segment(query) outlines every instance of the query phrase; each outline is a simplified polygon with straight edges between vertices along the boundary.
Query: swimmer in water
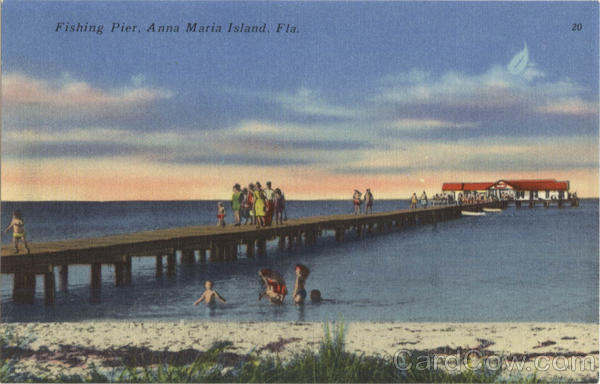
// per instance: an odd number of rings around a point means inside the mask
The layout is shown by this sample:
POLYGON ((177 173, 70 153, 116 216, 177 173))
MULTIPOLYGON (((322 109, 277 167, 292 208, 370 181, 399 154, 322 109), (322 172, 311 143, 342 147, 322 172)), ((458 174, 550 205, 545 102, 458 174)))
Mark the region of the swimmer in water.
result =
POLYGON ((265 291, 259 294, 259 301, 265 296, 267 296, 273 304, 282 304, 287 292, 285 281, 282 276, 268 268, 263 268, 258 273, 265 286, 265 291))
POLYGON ((219 300, 223 303, 226 303, 226 301, 217 291, 212 289, 213 287, 213 283, 210 279, 205 282, 205 290, 199 299, 194 302, 195 307, 196 306, 203 301, 205 301, 206 305, 211 305, 215 304, 217 298, 219 300))
POLYGON ((307 294, 305 287, 305 283, 307 278, 310 273, 309 269, 305 266, 301 264, 296 264, 295 269, 296 277, 294 290, 292 295, 296 304, 303 304, 306 298, 307 294))
POLYGON ((318 303, 322 302, 321 292, 320 291, 315 289, 310 292, 310 297, 312 302, 314 303, 318 303))

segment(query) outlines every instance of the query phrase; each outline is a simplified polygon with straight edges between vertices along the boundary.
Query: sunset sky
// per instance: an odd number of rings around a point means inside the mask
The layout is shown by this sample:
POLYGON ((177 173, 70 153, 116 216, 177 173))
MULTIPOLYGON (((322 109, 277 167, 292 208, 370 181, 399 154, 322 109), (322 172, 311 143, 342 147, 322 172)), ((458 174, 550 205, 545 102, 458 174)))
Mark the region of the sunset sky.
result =
POLYGON ((493 181, 504 178, 553 178, 569 181, 580 196, 598 196, 598 18, 599 3, 419 3, 397 2, 356 3, 338 2, 310 3, 283 2, 231 3, 203 2, 150 2, 144 3, 24 2, 7 0, 2 7, 2 93, 1 200, 145 200, 222 199, 230 195, 232 184, 269 180, 284 190, 288 199, 349 198, 354 188, 371 188, 376 198, 406 198, 415 191, 439 192, 444 181, 493 181), (104 25, 103 33, 56 31, 57 23, 104 25), (227 33, 228 23, 266 25, 270 33, 227 33), (187 22, 222 26, 223 32, 184 32, 187 22), (146 32, 151 23, 181 26, 178 33, 146 32), (112 22, 136 26, 141 32, 110 32, 112 22), (276 23, 295 25, 297 33, 275 32, 276 23), (573 22, 582 25, 581 31, 572 31, 573 22))

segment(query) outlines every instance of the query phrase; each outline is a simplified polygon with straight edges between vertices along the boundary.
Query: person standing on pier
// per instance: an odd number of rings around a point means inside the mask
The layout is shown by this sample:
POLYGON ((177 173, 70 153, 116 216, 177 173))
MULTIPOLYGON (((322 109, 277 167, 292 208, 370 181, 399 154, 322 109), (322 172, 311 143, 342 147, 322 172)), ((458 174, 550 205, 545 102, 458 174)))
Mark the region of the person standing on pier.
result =
POLYGON ((423 190, 422 195, 420 197, 420 204, 422 208, 423 208, 427 207, 428 203, 428 199, 425 190, 423 190))
POLYGON ((355 189, 354 191, 353 198, 354 214, 357 215, 361 213, 361 207, 360 209, 361 201, 361 192, 355 189))
POLYGON ((28 255, 30 252, 26 239, 25 226, 21 211, 17 209, 13 213, 12 221, 11 222, 4 232, 7 233, 12 227, 13 231, 13 245, 15 250, 14 253, 19 253, 19 241, 22 241, 28 255))
POLYGON ((240 226, 241 224, 240 210, 241 208, 242 194, 240 185, 236 183, 233 188, 233 193, 231 202, 233 214, 234 216, 234 226, 240 226))
POLYGON ((248 224, 250 206, 249 206, 247 201, 248 197, 248 190, 247 188, 243 188, 243 189, 240 196, 241 201, 240 214, 240 218, 244 220, 244 225, 248 224))
POLYGON ((225 208, 222 202, 220 202, 218 203, 217 212, 217 226, 222 226, 223 228, 226 224, 225 221, 225 217, 226 213, 225 208))
POLYGON ((367 214, 372 213, 373 201, 373 196, 370 189, 368 188, 367 187, 364 198, 365 208, 365 214, 367 214))
POLYGON ((284 198, 280 189, 276 188, 274 192, 274 209, 275 219, 276 225, 282 225, 283 223, 284 198))
POLYGON ((267 180, 266 185, 266 189, 264 190, 266 206, 265 219, 265 225, 267 226, 271 226, 274 213, 274 192, 272 188, 271 187, 271 182, 267 180))
POLYGON ((414 194, 412 195, 409 209, 415 209, 417 208, 418 200, 416 193, 412 193, 414 194))
POLYGON ((250 224, 253 225, 255 224, 254 200, 254 196, 255 188, 254 184, 250 183, 248 187, 248 191, 246 203, 248 208, 248 213, 250 220, 250 224))
POLYGON ((256 224, 257 228, 264 227, 265 225, 265 199, 264 192, 260 183, 256 182, 255 186, 254 197, 254 211, 256 224))

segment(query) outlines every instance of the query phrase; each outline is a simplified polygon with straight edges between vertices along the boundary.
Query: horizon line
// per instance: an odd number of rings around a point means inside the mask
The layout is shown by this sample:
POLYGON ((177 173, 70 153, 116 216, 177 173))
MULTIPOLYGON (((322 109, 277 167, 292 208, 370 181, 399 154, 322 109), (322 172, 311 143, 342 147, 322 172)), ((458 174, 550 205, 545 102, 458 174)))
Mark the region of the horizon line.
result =
MULTIPOLYGON (((230 201, 227 199, 169 199, 147 200, 143 199, 135 200, 70 200, 66 199, 64 200, 0 200, 0 203, 20 203, 43 202, 79 202, 100 203, 123 202, 195 202, 208 201, 212 202, 223 201, 230 201)), ((353 198, 324 198, 304 199, 298 198, 300 199, 286 199, 286 201, 351 201, 353 198)), ((379 198, 375 200, 379 201, 409 200, 410 200, 410 196, 405 198, 379 198)), ((578 196, 579 199, 600 199, 600 196, 578 196)), ((436 195, 434 194, 430 196, 436 195)))

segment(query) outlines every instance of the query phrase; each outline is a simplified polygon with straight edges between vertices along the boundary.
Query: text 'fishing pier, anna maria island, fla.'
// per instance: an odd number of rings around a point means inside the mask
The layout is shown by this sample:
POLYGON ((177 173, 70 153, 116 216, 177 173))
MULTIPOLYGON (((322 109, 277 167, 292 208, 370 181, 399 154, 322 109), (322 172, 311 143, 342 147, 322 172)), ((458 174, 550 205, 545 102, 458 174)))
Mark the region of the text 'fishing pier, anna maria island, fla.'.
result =
POLYGON ((114 22, 103 24, 60 21, 56 23, 55 32, 72 33, 90 33, 101 35, 105 32, 114 33, 178 33, 182 32, 187 33, 286 33, 294 34, 299 32, 298 26, 290 23, 250 23, 240 22, 216 23, 186 22, 182 24, 165 24, 153 22, 144 26, 123 22, 114 22))

